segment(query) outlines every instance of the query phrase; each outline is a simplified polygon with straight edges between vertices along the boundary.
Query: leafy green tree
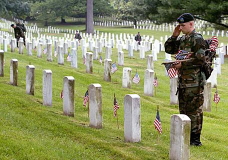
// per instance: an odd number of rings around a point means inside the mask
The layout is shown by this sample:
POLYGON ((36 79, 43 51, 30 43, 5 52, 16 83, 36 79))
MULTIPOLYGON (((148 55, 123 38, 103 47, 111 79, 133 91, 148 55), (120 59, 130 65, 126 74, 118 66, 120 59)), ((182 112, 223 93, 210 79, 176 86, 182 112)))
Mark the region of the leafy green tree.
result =
POLYGON ((93 9, 94 16, 110 16, 114 13, 114 9, 110 2, 106 0, 95 0, 93 6, 94 4, 94 11, 93 9))
POLYGON ((9 16, 13 17, 11 16, 18 18, 22 18, 22 19, 29 15, 30 12, 30 8, 29 3, 22 0, 1 0, 0 3, 0 14, 3 16, 9 16))
POLYGON ((183 13, 190 13, 192 14, 198 19, 204 20, 227 28, 228 27, 227 22, 225 25, 224 20, 228 15, 228 1, 222 0, 190 0, 186 1, 178 0, 145 0, 146 12, 146 14, 149 19, 154 21, 159 24, 162 23, 167 23, 176 21, 176 18, 183 13))
POLYGON ((144 1, 146 0, 139 0, 141 1, 135 0, 118 0, 112 3, 115 7, 116 11, 117 9, 117 14, 116 14, 118 19, 134 21, 134 25, 136 26, 137 25, 137 21, 147 19, 146 15, 144 1))

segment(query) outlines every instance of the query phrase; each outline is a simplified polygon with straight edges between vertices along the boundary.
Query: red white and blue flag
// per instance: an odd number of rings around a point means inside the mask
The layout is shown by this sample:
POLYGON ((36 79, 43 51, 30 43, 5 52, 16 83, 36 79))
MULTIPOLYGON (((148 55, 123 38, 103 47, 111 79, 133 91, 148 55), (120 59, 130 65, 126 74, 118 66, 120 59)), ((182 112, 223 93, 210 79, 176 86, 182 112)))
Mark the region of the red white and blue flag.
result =
POLYGON ((84 96, 83 101, 83 106, 86 106, 87 104, 88 101, 89 103, 89 97, 88 90, 87 90, 84 96))
MULTIPOLYGON (((175 77, 178 73, 178 70, 177 69, 172 67, 173 64, 169 63, 167 63, 166 62, 165 67, 167 71, 167 73, 170 78, 170 79, 175 77)), ((174 62, 174 64, 177 63, 177 62, 174 62)), ((180 62, 178 62, 178 63, 179 63, 180 62)))
POLYGON ((118 69, 116 65, 116 63, 113 63, 111 67, 111 73, 115 73, 118 69))
POLYGON ((211 51, 215 51, 217 48, 219 43, 217 38, 218 37, 214 36, 210 39, 210 43, 209 48, 211 51))
POLYGON ((179 50, 177 54, 175 55, 175 59, 178 60, 183 60, 188 58, 188 51, 183 50, 179 50))
POLYGON ((155 128, 161 135, 162 131, 162 127, 160 117, 159 112, 157 109, 156 119, 155 117, 154 124, 155 128))
POLYGON ((158 85, 158 80, 156 75, 155 75, 153 83, 153 84, 156 88, 158 85))
POLYGON ((140 82, 140 78, 138 73, 136 72, 135 76, 133 78, 133 83, 139 84, 138 83, 140 82))
POLYGON ((114 95, 114 102, 113 111, 115 118, 117 115, 117 111, 119 108, 119 106, 116 99, 115 94, 114 95))
POLYGON ((219 103, 220 99, 220 97, 217 91, 216 91, 214 95, 214 99, 213 100, 216 104, 219 103))

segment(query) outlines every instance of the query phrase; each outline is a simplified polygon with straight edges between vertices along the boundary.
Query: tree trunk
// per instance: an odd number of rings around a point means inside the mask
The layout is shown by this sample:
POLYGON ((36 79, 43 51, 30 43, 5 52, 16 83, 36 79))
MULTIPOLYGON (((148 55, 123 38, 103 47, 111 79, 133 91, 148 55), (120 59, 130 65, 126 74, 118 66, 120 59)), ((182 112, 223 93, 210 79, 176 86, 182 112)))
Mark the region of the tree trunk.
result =
POLYGON ((93 16, 93 0, 87 0, 87 9, 86 24, 86 32, 88 33, 92 33, 93 35, 94 31, 93 16))
POLYGON ((134 19, 134 24, 136 28, 137 26, 137 21, 138 20, 134 19))
POLYGON ((65 19, 61 17, 61 23, 66 23, 65 19))
POLYGON ((49 21, 45 20, 45 24, 43 25, 48 26, 48 22, 49 21))

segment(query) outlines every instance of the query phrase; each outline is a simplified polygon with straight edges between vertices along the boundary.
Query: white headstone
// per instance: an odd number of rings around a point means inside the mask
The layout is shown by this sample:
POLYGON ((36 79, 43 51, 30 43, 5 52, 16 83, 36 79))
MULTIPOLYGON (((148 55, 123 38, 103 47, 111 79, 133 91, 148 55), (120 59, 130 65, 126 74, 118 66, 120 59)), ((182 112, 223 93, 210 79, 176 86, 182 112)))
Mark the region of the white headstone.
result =
POLYGON ((105 53, 105 59, 111 59, 112 51, 112 50, 111 46, 107 46, 106 49, 106 53, 105 51, 106 55, 105 53))
POLYGON ((118 65, 123 66, 124 64, 124 52, 123 51, 119 51, 118 54, 118 65))
POLYGON ((141 124, 140 101, 140 96, 136 94, 129 94, 124 97, 124 138, 125 142, 140 142, 141 140, 141 124))
POLYGON ((131 73, 132 69, 127 67, 124 67, 123 70, 122 85, 123 88, 131 88, 131 73))
POLYGON ((175 114, 177 115, 172 115, 171 119, 170 138, 170 146, 169 159, 172 160, 189 160, 190 156, 190 135, 191 125, 191 121, 189 117, 183 114, 175 114))
POLYGON ((46 106, 52 106, 52 71, 50 70, 44 70, 43 73, 43 105, 46 106))
POLYGON ((47 61, 53 61, 52 56, 52 44, 51 43, 47 43, 47 61))
POLYGON ((26 93, 32 95, 34 95, 34 88, 35 74, 35 66, 33 65, 29 65, 27 66, 26 67, 26 93))
POLYGON ((147 58, 147 69, 151 69, 154 70, 153 56, 154 55, 148 55, 147 58))
POLYGON ((86 73, 93 73, 93 53, 91 52, 87 52, 86 55, 86 73))
POLYGON ((105 59, 104 62, 104 78, 102 78, 106 81, 111 82, 111 70, 112 60, 110 59, 105 59))
POLYGON ((102 92, 101 88, 102 89, 100 84, 91 84, 89 87, 89 92, 88 90, 89 98, 89 116, 90 122, 89 126, 93 128, 101 129, 102 127, 102 92))
POLYGON ((154 84, 153 86, 154 78, 154 71, 150 69, 146 69, 145 71, 144 84, 144 94, 148 96, 154 96, 154 84))
POLYGON ((72 55, 71 60, 71 66, 74 68, 78 68, 77 56, 77 52, 76 48, 72 48, 71 51, 71 57, 72 55))
POLYGON ((178 103, 178 96, 177 91, 178 81, 178 77, 177 76, 175 77, 170 79, 170 104, 172 104, 177 105, 178 103))
POLYGON ((64 115, 70 116, 74 117, 74 88, 75 82, 74 77, 70 76, 65 76, 63 80, 63 111, 64 115))
POLYGON ((57 52, 58 60, 58 64, 63 65, 64 65, 64 59, 63 46, 58 46, 58 54, 57 52))
POLYGON ((140 58, 143 59, 145 58, 145 47, 142 45, 140 45, 140 58))
POLYGON ((18 60, 16 59, 12 59, 10 65, 10 84, 15 85, 13 86, 17 86, 18 76, 18 60))
POLYGON ((14 52, 16 47, 16 39, 14 38, 12 39, 11 40, 11 52, 14 52))
POLYGON ((38 43, 37 50, 37 57, 41 58, 42 56, 42 43, 38 43))
POLYGON ((206 84, 204 86, 204 100, 203 107, 203 111, 210 112, 211 112, 211 82, 207 80, 206 84))

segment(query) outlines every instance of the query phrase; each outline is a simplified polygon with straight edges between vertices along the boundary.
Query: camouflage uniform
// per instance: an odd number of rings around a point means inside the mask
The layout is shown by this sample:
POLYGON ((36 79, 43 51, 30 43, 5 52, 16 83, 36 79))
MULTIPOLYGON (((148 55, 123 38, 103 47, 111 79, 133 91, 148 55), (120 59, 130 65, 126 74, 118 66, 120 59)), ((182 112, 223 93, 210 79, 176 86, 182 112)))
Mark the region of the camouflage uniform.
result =
POLYGON ((201 132, 202 128, 203 118, 202 106, 204 101, 203 92, 205 80, 205 76, 201 69, 201 67, 204 62, 205 58, 205 54, 206 44, 202 36, 194 31, 188 36, 184 35, 180 38, 172 37, 168 38, 165 44, 165 49, 166 53, 172 54, 176 54, 180 50, 184 50, 189 52, 193 52, 191 58, 193 59, 187 62, 182 62, 182 66, 179 70, 178 79, 178 88, 179 96, 178 94, 179 104, 179 108, 180 114, 184 114, 188 116, 191 120, 191 142, 194 135, 199 136, 201 132))

